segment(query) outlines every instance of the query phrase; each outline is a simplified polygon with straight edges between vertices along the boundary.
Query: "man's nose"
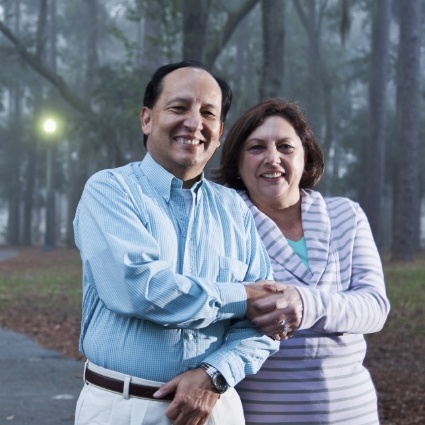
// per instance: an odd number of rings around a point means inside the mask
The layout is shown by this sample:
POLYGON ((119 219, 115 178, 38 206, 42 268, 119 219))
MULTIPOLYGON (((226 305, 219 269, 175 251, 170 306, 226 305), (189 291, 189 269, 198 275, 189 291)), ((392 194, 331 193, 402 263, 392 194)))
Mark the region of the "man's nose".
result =
POLYGON ((185 119, 184 124, 187 128, 193 131, 200 130, 203 128, 202 117, 199 111, 196 111, 192 110, 190 111, 189 111, 185 119))

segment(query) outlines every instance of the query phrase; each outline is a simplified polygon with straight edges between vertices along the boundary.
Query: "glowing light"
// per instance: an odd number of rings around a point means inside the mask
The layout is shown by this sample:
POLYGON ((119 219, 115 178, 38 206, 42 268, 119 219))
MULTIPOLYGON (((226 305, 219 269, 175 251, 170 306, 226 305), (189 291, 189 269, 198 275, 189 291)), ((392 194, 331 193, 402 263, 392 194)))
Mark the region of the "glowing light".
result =
POLYGON ((53 119, 49 118, 50 119, 46 119, 43 124, 43 129, 46 133, 51 134, 52 134, 56 131, 57 127, 57 125, 55 121, 53 119))

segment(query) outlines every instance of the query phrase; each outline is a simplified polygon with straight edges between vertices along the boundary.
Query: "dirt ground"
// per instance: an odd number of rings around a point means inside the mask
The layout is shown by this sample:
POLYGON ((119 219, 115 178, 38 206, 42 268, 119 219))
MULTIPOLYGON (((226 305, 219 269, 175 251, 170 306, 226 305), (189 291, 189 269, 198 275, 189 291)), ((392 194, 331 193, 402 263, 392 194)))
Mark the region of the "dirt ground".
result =
MULTIPOLYGON (((386 329, 379 333, 367 336, 368 348, 366 364, 372 375, 378 392, 381 421, 381 425, 402 425, 425 424, 425 336, 418 333, 416 337, 406 336, 402 329, 394 333, 386 329)), ((19 307, 0 309, 0 327, 24 333, 34 338, 40 345, 57 350, 68 356, 77 359, 83 359, 78 350, 78 343, 80 320, 78 315, 66 313, 67 299, 57 300, 57 308, 53 308, 48 311, 39 311, 36 305, 27 302, 19 307)), ((0 275, 7 274, 20 269, 37 269, 70 261, 74 261, 79 255, 72 250, 59 249, 48 255, 43 254, 40 249, 22 249, 18 257, 0 263, 0 275)), ((394 317, 390 314, 389 321, 394 317)))

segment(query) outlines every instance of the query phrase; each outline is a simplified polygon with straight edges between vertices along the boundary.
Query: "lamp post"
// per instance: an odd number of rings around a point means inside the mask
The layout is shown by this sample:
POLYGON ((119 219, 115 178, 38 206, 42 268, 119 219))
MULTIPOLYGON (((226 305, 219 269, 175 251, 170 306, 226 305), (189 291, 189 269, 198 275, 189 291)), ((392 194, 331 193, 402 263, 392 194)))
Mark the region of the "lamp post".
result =
MULTIPOLYGON (((46 157, 46 200, 45 233, 44 250, 50 250, 54 243, 53 236, 54 229, 53 204, 52 182, 51 179, 52 169, 51 140, 47 142, 46 157)), ((52 139, 57 129, 57 124, 55 120, 51 118, 46 118, 43 123, 43 130, 49 138, 52 139)))

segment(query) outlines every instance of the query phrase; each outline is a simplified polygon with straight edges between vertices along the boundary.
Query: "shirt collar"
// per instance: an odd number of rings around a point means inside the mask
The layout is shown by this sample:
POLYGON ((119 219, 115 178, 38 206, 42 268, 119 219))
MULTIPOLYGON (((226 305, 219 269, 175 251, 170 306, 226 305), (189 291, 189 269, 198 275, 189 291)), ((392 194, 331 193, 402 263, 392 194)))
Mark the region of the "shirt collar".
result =
MULTIPOLYGON (((144 173, 150 182, 167 201, 170 199, 172 190, 181 190, 183 186, 183 181, 179 179, 165 169, 153 159, 151 155, 147 153, 141 163, 141 168, 144 173)), ((201 192, 199 189, 202 185, 204 181, 204 173, 202 173, 200 180, 194 184, 191 189, 195 194, 196 198, 196 202, 199 201, 201 192)))

